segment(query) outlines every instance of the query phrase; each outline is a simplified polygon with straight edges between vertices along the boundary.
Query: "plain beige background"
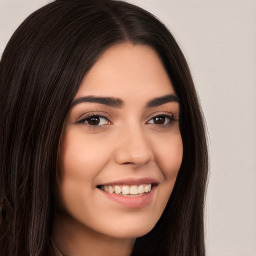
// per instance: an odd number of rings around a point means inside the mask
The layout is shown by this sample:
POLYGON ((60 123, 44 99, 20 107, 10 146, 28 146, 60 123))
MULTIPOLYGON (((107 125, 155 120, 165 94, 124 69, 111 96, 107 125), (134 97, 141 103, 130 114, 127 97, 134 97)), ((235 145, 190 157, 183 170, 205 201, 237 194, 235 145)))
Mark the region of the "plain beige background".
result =
MULTIPOLYGON (((205 218, 207 256, 256 256, 256 250, 256 0, 143 0, 139 1, 131 0, 127 1, 139 5, 153 13, 164 22, 174 35, 181 47, 189 63, 205 115, 207 123, 209 136, 210 164, 210 173, 206 207, 206 220, 205 218)), ((45 0, 0 0, 0 56, 11 35, 24 18, 36 9, 51 1, 45 0)))

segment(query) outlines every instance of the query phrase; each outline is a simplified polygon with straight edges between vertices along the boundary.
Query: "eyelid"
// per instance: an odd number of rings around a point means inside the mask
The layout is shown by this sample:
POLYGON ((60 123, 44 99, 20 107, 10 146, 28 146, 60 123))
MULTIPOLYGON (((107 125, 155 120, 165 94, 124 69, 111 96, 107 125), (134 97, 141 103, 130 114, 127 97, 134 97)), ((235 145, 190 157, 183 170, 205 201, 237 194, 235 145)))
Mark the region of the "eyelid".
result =
POLYGON ((147 122, 148 124, 157 126, 158 127, 166 129, 171 127, 172 126, 174 122, 178 121, 179 120, 175 119, 174 115, 172 113, 168 113, 168 115, 165 111, 165 113, 159 113, 150 118, 147 122), (161 117, 168 118, 170 121, 168 123, 164 124, 160 124, 148 123, 155 118, 158 118, 156 117, 161 117))
POLYGON ((164 116, 171 117, 173 120, 178 121, 178 120, 179 119, 175 118, 175 114, 171 112, 156 112, 153 114, 149 117, 148 116, 148 120, 152 120, 150 119, 160 116, 164 116))
POLYGON ((80 116, 77 120, 76 123, 82 123, 84 120, 94 116, 96 116, 100 117, 105 118, 110 122, 111 122, 110 119, 111 119, 109 115, 105 112, 99 111, 101 112, 96 112, 92 111, 94 112, 89 112, 80 116))
MULTIPOLYGON (((110 119, 109 115, 105 112, 89 112, 79 117, 82 118, 75 122, 78 124, 81 124, 86 126, 90 129, 94 130, 98 130, 103 129, 112 124, 113 124, 110 120, 110 119), (96 125, 89 124, 85 122, 86 120, 91 118, 94 117, 94 116, 104 118, 109 122, 110 122, 110 124, 106 124, 96 125)), ((145 123, 147 124, 154 125, 161 128, 169 128, 171 125, 172 127, 173 122, 178 121, 178 119, 175 119, 174 114, 170 112, 156 112, 150 117, 149 117, 147 122, 145 123), (169 122, 165 124, 160 124, 148 123, 154 118, 158 117, 162 116, 163 116, 170 119, 170 122, 169 122)))
POLYGON ((75 122, 78 124, 84 126, 88 129, 93 131, 94 132, 100 131, 108 127, 111 124, 96 125, 92 125, 88 123, 84 122, 88 119, 95 116, 98 117, 104 118, 109 122, 112 124, 112 121, 111 123, 110 119, 106 113, 102 114, 102 112, 89 112, 84 115, 82 115, 82 118, 75 122))

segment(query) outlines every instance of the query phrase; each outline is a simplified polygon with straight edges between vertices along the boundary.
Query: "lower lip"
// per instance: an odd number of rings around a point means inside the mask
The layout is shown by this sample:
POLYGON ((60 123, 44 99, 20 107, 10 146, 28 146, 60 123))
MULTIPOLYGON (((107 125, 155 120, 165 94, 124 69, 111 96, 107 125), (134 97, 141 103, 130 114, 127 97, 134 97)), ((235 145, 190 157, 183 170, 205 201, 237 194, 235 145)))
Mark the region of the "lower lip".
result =
POLYGON ((112 194, 100 189, 100 190, 106 197, 115 202, 125 207, 130 208, 134 208, 134 209, 138 208, 142 208, 148 205, 152 202, 153 198, 156 188, 156 186, 153 186, 150 192, 136 196, 123 196, 118 194, 112 193, 112 194))

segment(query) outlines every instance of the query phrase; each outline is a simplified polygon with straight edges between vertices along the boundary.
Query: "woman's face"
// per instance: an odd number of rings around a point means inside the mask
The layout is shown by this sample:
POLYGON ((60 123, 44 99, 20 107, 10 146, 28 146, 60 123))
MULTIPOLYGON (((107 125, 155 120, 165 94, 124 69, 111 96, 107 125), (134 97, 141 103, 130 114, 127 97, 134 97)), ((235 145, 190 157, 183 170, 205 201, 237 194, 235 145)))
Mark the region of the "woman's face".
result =
POLYGON ((152 229, 162 214, 172 191, 182 160, 183 148, 178 119, 179 115, 179 104, 172 84, 156 52, 148 46, 124 43, 114 46, 106 51, 86 75, 74 99, 72 107, 67 116, 60 145, 60 179, 59 190, 63 207, 69 216, 78 223, 88 229, 107 236, 122 238, 134 238, 144 235, 152 229))

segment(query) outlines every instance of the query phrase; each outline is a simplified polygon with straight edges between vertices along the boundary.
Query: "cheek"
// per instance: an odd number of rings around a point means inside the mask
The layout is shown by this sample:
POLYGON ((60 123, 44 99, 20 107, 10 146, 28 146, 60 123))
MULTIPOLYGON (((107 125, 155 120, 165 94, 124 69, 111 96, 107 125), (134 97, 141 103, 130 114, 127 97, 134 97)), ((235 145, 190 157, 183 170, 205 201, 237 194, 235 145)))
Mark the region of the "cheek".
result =
POLYGON ((160 184, 158 192, 159 199, 162 199, 156 202, 156 206, 158 217, 162 214, 164 210, 172 192, 181 164, 183 156, 183 145, 181 136, 178 132, 175 136, 170 136, 164 140, 158 140, 154 145, 156 159, 155 160, 162 173, 164 177, 164 181, 160 184), (167 140, 170 143, 166 143, 167 140))
POLYGON ((170 180, 176 179, 176 177, 180 168, 183 156, 183 146, 182 139, 180 134, 167 138, 165 139, 167 140, 158 141, 158 143, 155 143, 154 146, 155 151, 156 161, 167 181, 170 180), (170 141, 167 144, 166 141, 170 141))
POLYGON ((92 182, 93 177, 100 171, 101 167, 107 156, 108 151, 106 143, 97 143, 97 139, 84 136, 80 133, 67 130, 63 137, 65 138, 61 144, 61 168, 61 175, 63 178, 66 176, 81 178, 83 182, 88 181, 92 182))
POLYGON ((63 139, 60 144, 60 168, 59 175, 60 179, 59 186, 61 197, 61 202, 65 209, 71 212, 77 208, 79 212, 81 205, 86 206, 85 203, 87 197, 90 196, 92 189, 95 189, 95 179, 103 166, 105 161, 104 155, 106 151, 104 147, 102 149, 100 145, 93 140, 87 137, 85 140, 86 136, 82 136, 81 133, 75 132, 67 128, 63 135, 63 139))

